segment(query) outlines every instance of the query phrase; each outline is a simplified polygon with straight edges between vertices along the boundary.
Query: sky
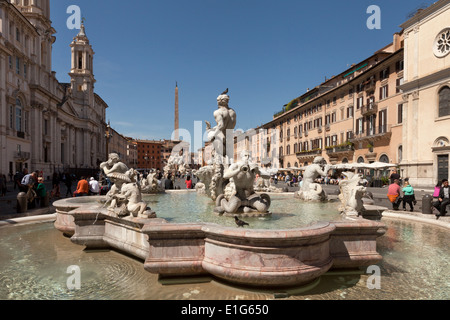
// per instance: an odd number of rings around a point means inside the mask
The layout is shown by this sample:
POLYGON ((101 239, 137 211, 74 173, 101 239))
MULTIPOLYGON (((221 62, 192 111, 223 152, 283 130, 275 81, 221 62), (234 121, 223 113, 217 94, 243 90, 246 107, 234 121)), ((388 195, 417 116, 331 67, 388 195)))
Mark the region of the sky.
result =
POLYGON ((291 0, 138 0, 131 1, 107 0, 51 0, 51 19, 56 32, 56 41, 53 46, 53 69, 59 82, 70 82, 70 43, 80 30, 67 28, 67 20, 72 16, 66 9, 71 5, 78 5, 85 20, 86 33, 95 53, 94 59, 95 91, 109 106, 106 112, 106 119, 118 133, 138 139, 171 139, 174 125, 175 87, 177 82, 179 90, 180 127, 188 132, 182 136, 187 141, 194 138, 195 122, 202 122, 200 131, 205 130, 205 119, 215 125, 213 113, 217 108, 217 96, 229 87, 230 105, 237 113, 237 129, 248 130, 268 122, 290 101, 335 75, 340 73, 392 42, 394 33, 401 31, 400 25, 417 9, 435 2, 428 0, 331 0, 313 1, 291 0), (367 9, 374 4, 380 8, 379 29, 368 29, 367 20, 373 22, 374 12, 367 9))

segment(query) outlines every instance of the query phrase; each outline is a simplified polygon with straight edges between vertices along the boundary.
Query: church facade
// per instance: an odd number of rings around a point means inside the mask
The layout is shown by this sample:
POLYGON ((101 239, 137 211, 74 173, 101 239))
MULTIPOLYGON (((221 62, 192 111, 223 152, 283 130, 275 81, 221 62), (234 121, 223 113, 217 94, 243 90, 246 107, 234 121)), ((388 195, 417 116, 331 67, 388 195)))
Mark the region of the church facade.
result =
POLYGON ((98 163, 106 159, 107 145, 105 134, 107 127, 105 120, 108 106, 104 100, 94 92, 95 79, 93 70, 94 52, 85 31, 84 25, 70 44, 71 56, 70 83, 60 83, 52 69, 52 46, 55 40, 55 31, 50 22, 50 0, 0 0, 0 172, 7 175, 26 168, 30 171, 42 171, 45 179, 55 172, 71 171, 77 173, 98 170, 98 163))

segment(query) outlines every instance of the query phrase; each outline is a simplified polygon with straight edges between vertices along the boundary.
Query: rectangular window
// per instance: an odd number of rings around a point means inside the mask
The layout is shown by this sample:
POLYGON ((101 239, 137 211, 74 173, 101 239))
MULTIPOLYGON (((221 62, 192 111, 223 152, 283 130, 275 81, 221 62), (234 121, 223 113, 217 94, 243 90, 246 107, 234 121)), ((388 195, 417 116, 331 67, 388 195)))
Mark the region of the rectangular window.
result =
POLYGON ((387 131, 387 110, 383 110, 379 112, 379 128, 378 133, 386 133, 387 131))
POLYGON ((389 76, 389 68, 387 68, 383 70, 380 73, 380 79, 381 81, 388 78, 389 76))
POLYGON ((359 97, 357 99, 357 110, 358 110, 362 107, 364 102, 363 101, 363 96, 359 97))
POLYGON ((16 57, 16 73, 19 74, 20 74, 20 61, 19 57, 16 57))
POLYGON ((9 118, 10 122, 9 120, 9 126, 12 130, 14 127, 14 119, 15 113, 14 115, 14 110, 13 106, 10 106, 9 118))
POLYGON ((402 123, 403 115, 403 104, 399 104, 398 107, 398 122, 396 123, 400 124, 402 123))
POLYGON ((13 69, 13 67, 12 56, 8 56, 9 68, 12 69, 13 69))
POLYGON ((400 72, 400 71, 404 70, 404 62, 402 59, 400 62, 399 60, 396 64, 396 72, 400 72))
POLYGON ((359 118, 358 120, 357 118, 356 125, 356 134, 360 134, 364 133, 363 120, 363 118, 359 118))
POLYGON ((388 85, 386 85, 380 88, 380 100, 386 99, 388 96, 388 85))
POLYGON ((399 86, 403 85, 404 81, 404 79, 402 78, 400 78, 396 80, 396 93, 401 93, 402 91, 403 90, 399 89, 399 86))
POLYGON ((347 109, 347 118, 352 118, 353 116, 353 106, 349 107, 347 109))
POLYGON ((23 69, 24 77, 27 77, 27 66, 26 62, 23 66, 23 69))
POLYGON ((22 132, 22 109, 20 107, 16 107, 16 128, 15 126, 16 131, 21 132, 22 132))

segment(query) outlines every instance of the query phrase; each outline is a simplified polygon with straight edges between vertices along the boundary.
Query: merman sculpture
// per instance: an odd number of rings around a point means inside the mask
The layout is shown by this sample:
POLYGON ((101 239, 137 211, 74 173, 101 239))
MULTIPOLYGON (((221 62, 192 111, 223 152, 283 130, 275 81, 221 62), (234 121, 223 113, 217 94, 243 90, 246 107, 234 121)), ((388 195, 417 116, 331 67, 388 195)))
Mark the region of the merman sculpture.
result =
POLYGON ((257 194, 254 190, 254 182, 257 175, 258 175, 264 178, 270 178, 267 174, 260 169, 256 164, 251 162, 250 157, 250 153, 247 151, 243 151, 241 161, 232 165, 227 169, 224 172, 223 178, 230 181, 233 186, 227 186, 227 188, 234 188, 234 194, 229 195, 227 199, 225 194, 222 194, 217 197, 215 211, 220 214, 248 213, 255 212, 262 214, 267 214, 271 203, 270 197, 266 194, 257 194))

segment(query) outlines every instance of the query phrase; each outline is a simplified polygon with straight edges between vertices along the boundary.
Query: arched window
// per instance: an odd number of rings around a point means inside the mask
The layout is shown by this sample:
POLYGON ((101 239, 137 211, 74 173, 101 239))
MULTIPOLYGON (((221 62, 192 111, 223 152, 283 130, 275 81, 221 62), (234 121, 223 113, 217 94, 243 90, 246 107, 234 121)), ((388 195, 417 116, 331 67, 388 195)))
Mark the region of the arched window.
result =
POLYGON ((402 161, 403 153, 403 147, 401 146, 399 146, 398 151, 398 162, 400 163, 402 161))
POLYGON ((344 164, 348 163, 348 159, 347 158, 343 158, 342 161, 343 165, 344 164))
POLYGON ((290 145, 288 145, 286 149, 286 155, 290 155, 290 145))
POLYGON ((364 163, 364 158, 363 157, 359 157, 357 161, 357 163, 364 163))
POLYGON ((298 168, 298 162, 295 162, 294 166, 297 168, 298 168))
POLYGON ((389 163, 389 159, 386 155, 382 155, 379 160, 379 162, 385 163, 389 163))
POLYGON ((439 92, 439 117, 450 115, 450 88, 447 86, 442 88, 439 92))

